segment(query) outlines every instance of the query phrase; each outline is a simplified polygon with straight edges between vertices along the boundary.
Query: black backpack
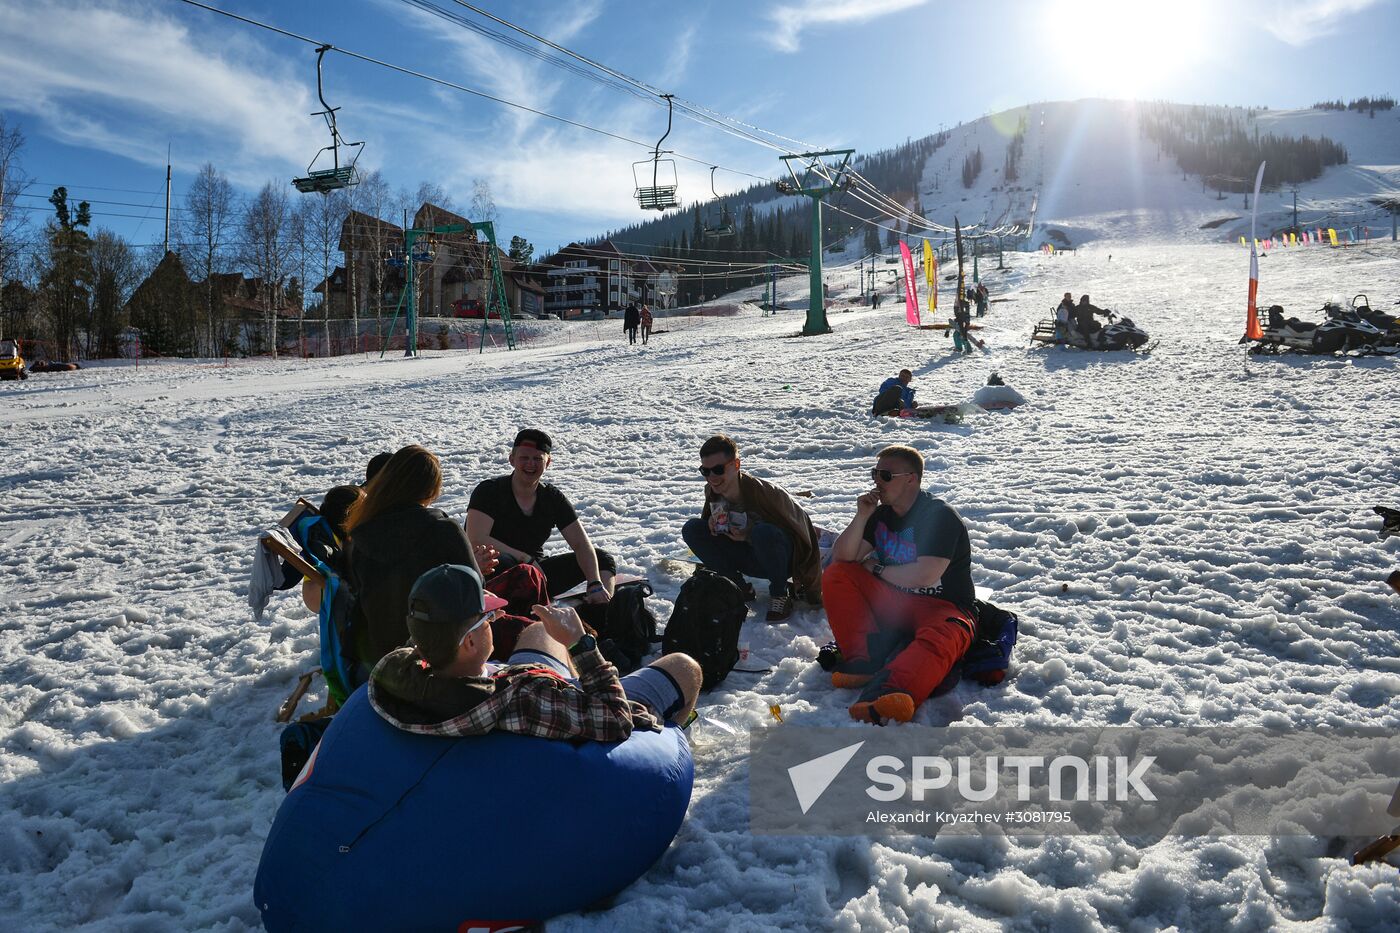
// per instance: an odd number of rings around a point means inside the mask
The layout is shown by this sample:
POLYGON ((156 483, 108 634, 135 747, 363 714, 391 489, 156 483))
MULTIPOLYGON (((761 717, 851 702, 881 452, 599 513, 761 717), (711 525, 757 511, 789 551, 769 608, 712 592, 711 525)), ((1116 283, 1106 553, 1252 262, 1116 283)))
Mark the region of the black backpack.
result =
POLYGON ((681 587, 663 637, 663 653, 683 652, 698 662, 703 670, 702 689, 708 690, 723 680, 734 667, 739 657, 738 645, 740 628, 749 611, 740 587, 728 578, 708 570, 698 569, 681 587))
POLYGON ((635 581, 616 586, 613 596, 607 605, 606 620, 599 634, 600 639, 612 642, 615 657, 610 658, 619 668, 621 673, 628 673, 636 669, 660 639, 657 635, 657 620, 646 604, 646 598, 654 593, 646 581, 635 581))
POLYGON ((1014 613, 982 600, 975 600, 977 625, 976 634, 961 662, 962 672, 976 680, 984 686, 993 686, 1002 682, 1010 666, 1012 652, 1019 635, 1019 617, 1014 613))

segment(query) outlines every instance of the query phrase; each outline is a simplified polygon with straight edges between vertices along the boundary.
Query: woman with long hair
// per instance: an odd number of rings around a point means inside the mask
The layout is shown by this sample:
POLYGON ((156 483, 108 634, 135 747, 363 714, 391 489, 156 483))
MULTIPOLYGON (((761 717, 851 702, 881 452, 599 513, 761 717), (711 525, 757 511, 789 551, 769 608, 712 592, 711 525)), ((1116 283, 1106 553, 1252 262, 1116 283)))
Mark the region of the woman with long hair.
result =
POLYGON ((349 535, 345 576, 357 598, 352 625, 352 638, 357 661, 369 670, 381 657, 403 645, 408 638, 406 619, 409 592, 421 574, 441 564, 460 564, 479 568, 463 528, 441 511, 429 507, 442 493, 442 473, 439 459, 423 446, 409 445, 397 451, 367 485, 365 495, 351 505, 345 522, 349 535))

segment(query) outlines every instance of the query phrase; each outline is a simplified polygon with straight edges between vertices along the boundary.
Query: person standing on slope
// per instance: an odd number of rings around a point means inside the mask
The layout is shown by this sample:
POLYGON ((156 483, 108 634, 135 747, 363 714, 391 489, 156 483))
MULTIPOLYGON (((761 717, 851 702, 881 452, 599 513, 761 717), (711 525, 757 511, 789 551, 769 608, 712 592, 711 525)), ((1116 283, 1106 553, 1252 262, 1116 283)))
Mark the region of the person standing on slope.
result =
POLYGON ((629 303, 625 309, 624 318, 624 329, 627 335, 630 344, 635 344, 637 340, 637 333, 640 323, 640 313, 635 303, 629 303))
POLYGON ((643 304, 640 309, 640 318, 642 342, 645 346, 648 342, 653 328, 653 315, 649 308, 643 304))

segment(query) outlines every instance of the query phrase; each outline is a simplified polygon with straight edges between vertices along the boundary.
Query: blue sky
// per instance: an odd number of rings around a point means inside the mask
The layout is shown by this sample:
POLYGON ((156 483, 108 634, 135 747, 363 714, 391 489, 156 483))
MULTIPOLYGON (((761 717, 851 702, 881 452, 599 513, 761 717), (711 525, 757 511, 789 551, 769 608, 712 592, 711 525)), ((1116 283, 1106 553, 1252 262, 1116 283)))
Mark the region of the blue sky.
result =
MULTIPOLYGON (((1272 3, 1177 0, 1161 6, 1103 0, 988 0, 976 4, 928 0, 728 0, 577 2, 479 0, 474 4, 632 77, 739 120, 809 144, 869 152, 1028 101, 1107 96, 1292 108, 1325 99, 1392 93, 1394 45, 1400 38, 1400 0, 1282 0, 1272 3)), ((27 136, 23 165, 35 182, 23 204, 40 208, 56 183, 94 202, 95 221, 142 244, 160 240, 166 146, 173 148, 176 203, 200 164, 211 161, 246 195, 268 180, 287 185, 325 141, 316 101, 313 47, 171 0, 0 0, 0 111, 27 136)), ((367 141, 361 167, 379 169, 396 189, 436 182, 464 209, 476 177, 488 180, 500 210, 500 234, 522 234, 542 249, 650 217, 633 202, 631 163, 645 157, 642 149, 331 53, 327 58, 327 98, 339 107, 343 135, 367 141)), ((664 129, 665 111, 650 102, 572 74, 424 12, 408 0, 208 0, 211 4, 301 34, 650 144, 664 129)), ((680 118, 666 145, 701 162, 678 161, 682 199, 708 197, 710 162, 721 193, 778 173, 777 152, 680 118)), ((477 22, 486 21, 449 0, 421 0, 477 22)))

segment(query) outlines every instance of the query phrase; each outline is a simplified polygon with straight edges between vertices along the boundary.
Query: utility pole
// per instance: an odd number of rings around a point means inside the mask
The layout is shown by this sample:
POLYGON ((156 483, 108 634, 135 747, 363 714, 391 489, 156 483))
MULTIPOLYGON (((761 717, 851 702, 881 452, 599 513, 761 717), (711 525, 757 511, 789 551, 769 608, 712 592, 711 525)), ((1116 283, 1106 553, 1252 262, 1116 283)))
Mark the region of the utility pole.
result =
POLYGON ((809 267, 809 306, 807 320, 802 332, 806 336, 829 333, 831 329, 826 319, 822 280, 822 198, 831 193, 850 186, 846 172, 854 149, 846 149, 802 154, 780 156, 792 178, 792 182, 778 181, 777 188, 781 193, 806 195, 812 200, 811 257, 809 267), (800 176, 792 160, 802 160, 805 164, 800 176), (836 161, 829 165, 824 160, 829 158, 836 161))
POLYGON ((169 253, 170 249, 170 211, 171 189, 171 174, 170 145, 168 142, 167 161, 167 167, 164 230, 164 249, 165 253, 169 253))

